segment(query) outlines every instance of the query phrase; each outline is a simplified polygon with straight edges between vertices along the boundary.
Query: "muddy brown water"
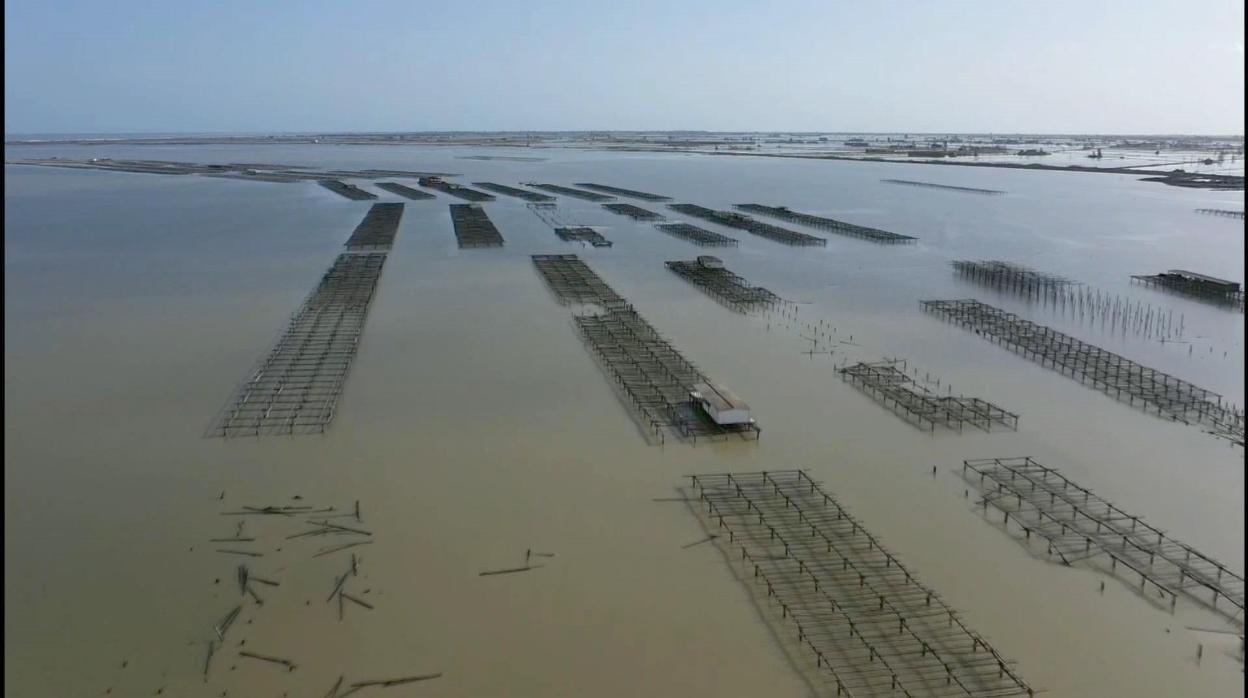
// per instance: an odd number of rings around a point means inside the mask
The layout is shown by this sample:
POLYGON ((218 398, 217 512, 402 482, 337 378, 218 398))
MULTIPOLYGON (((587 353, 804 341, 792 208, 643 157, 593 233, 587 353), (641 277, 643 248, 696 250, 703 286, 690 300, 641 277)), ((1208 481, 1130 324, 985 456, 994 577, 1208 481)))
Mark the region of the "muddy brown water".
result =
MULTIPOLYGON (((1130 581, 1047 563, 981 518, 957 473, 965 458, 1030 455, 1242 571, 1244 452, 1191 427, 1156 419, 919 310, 918 299, 976 297, 1207 387, 1243 405, 1243 315, 1129 285, 1127 276, 1177 267, 1243 280, 1243 222, 1196 215, 1195 207, 1242 209, 1243 193, 1180 190, 1113 176, 908 167, 904 165, 544 151, 545 162, 463 160, 488 149, 281 147, 90 148, 90 156, 463 172, 462 181, 601 181, 717 208, 748 202, 781 205, 920 237, 915 246, 881 246, 828 234, 827 248, 792 248, 706 223, 742 243, 712 252, 749 281, 800 302, 797 317, 734 314, 666 270, 661 262, 707 252, 593 204, 559 197, 561 216, 607 229, 609 250, 564 243, 518 200, 484 204, 508 243, 503 249, 457 250, 444 198, 408 202, 337 416, 323 437, 202 439, 209 421, 317 280, 368 208, 310 184, 263 184, 217 179, 6 167, 5 394, 6 695, 115 695, 240 696, 325 695, 340 674, 352 682, 442 672, 438 679, 373 692, 379 695, 798 696, 812 690, 713 544, 682 548, 706 535, 684 504, 669 501, 684 474, 804 467, 1016 665, 1024 679, 1056 696, 1222 696, 1242 693, 1242 668, 1225 637, 1185 628, 1220 627, 1218 619, 1181 601, 1174 615, 1136 596, 1130 581), (528 254, 577 252, 694 363, 748 401, 764 429, 760 442, 650 446, 528 261, 528 254), (1007 258, 1183 314, 1189 345, 1161 344, 1057 315, 954 277, 947 262, 959 257, 1007 258), (1019 431, 926 434, 838 378, 836 364, 885 356, 903 357, 923 373, 1020 414, 1019 431), (311 558, 320 541, 296 547, 278 522, 249 517, 267 556, 253 560, 212 552, 235 525, 221 510, 246 505, 349 505, 358 499, 376 543, 358 548, 361 578, 351 583, 376 609, 348 608, 344 622, 324 599, 350 553, 311 558), (257 588, 267 603, 242 614, 204 682, 201 666, 212 626, 239 602, 233 572, 240 561, 283 586, 257 588), (880 183, 889 176, 1004 190, 1004 197, 970 197, 880 183), (800 324, 824 321, 837 328, 833 354, 807 355, 800 324), (482 578, 478 572, 523 565, 525 549, 555 553, 537 570, 482 578), (240 649, 292 659, 297 670, 236 656, 240 649)), ((85 156, 81 149, 46 147, 22 156, 85 156)))

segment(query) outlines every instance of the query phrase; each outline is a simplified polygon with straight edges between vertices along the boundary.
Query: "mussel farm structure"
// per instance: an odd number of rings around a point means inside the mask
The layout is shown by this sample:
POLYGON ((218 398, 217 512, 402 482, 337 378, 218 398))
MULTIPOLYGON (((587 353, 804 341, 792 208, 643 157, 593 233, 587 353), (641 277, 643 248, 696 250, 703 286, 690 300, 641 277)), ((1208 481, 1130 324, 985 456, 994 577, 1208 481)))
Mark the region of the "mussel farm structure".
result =
POLYGON ((431 176, 418 178, 420 186, 437 190, 458 198, 472 202, 486 202, 496 200, 493 195, 446 181, 440 177, 431 176))
POLYGON ((669 201, 671 197, 617 187, 599 184, 582 182, 575 185, 584 188, 637 199, 654 202, 669 201))
POLYGON ((696 443, 697 439, 734 437, 750 440, 759 438, 760 430, 754 421, 735 425, 721 425, 709 418, 692 400, 691 394, 699 384, 711 383, 705 375, 682 355, 576 255, 534 255, 532 259, 537 272, 546 282, 560 303, 584 305, 587 309, 574 315, 574 325, 584 344, 614 383, 649 436, 661 444, 669 432, 696 443))
POLYGON ((1209 301, 1217 304, 1244 310, 1244 293, 1240 283, 1183 270, 1171 270, 1153 275, 1132 275, 1133 282, 1209 301))
POLYGON ((706 530, 715 536, 735 575, 757 596, 759 606, 771 610, 772 625, 781 641, 792 640, 813 655, 815 670, 824 673, 829 695, 848 696, 999 698, 1034 695, 1033 690, 1016 672, 1013 662, 1002 656, 983 636, 966 625, 957 611, 947 605, 938 592, 925 585, 856 518, 802 470, 690 475, 686 496, 706 530))
POLYGON ((375 185, 382 189, 411 200, 425 200, 436 199, 435 195, 397 183, 389 182, 380 182, 375 185))
POLYGON ((848 223, 830 218, 792 211, 786 207, 775 207, 750 203, 752 204, 738 204, 734 208, 751 213, 761 214, 806 225, 842 235, 863 239, 882 244, 907 244, 916 242, 917 238, 874 228, 848 223))
POLYGON ((214 421, 207 436, 221 437, 311 434, 324 432, 335 414, 335 409, 361 338, 365 321, 387 254, 383 252, 357 253, 348 252, 340 255, 289 322, 282 336, 241 385, 214 421))
POLYGON ((679 222, 677 223, 658 223, 655 227, 668 234, 698 246, 709 247, 735 247, 740 244, 736 239, 687 223, 679 222))
POLYGON ((322 186, 346 198, 354 200, 369 200, 378 199, 377 195, 362 189, 357 186, 333 179, 319 179, 318 183, 322 186))
POLYGON ((1018 416, 980 398, 948 395, 940 396, 917 384, 905 373, 905 361, 891 360, 871 363, 863 362, 837 369, 843 379, 850 382, 878 400, 886 407, 920 427, 934 432, 936 425, 961 432, 964 424, 969 424, 990 432, 994 424, 1017 431, 1018 416))
POLYGON ((524 183, 528 186, 571 197, 591 201, 599 202, 612 200, 616 197, 554 184, 536 183, 524 183))
POLYGON ((661 220, 664 218, 662 215, 634 205, 625 203, 607 203, 602 204, 603 208, 613 213, 630 217, 635 220, 649 221, 652 220, 661 220))
POLYGON ((768 307, 785 301, 766 288, 752 286, 742 277, 719 265, 707 265, 703 257, 696 260, 664 262, 667 268, 682 278, 691 283, 727 307, 737 312, 745 312, 768 307))
POLYGON ((451 204, 449 208, 459 248, 498 247, 504 245, 504 240, 500 233, 486 213, 479 205, 471 204, 451 204))
POLYGON ((692 204, 669 204, 669 208, 683 214, 693 216, 738 229, 784 244, 794 246, 826 246, 826 239, 791 230, 759 221, 739 213, 728 211, 720 211, 692 204))
POLYGON ((614 244, 602 235, 599 231, 592 227, 586 226, 568 226, 564 227, 555 227, 554 232, 563 241, 587 243, 595 247, 610 247, 614 244))
POLYGON ((353 232, 346 244, 347 250, 391 249, 395 237, 404 211, 404 203, 374 203, 363 220, 353 232))
POLYGON ((1237 408, 1223 403, 1220 395, 1052 329, 1023 319, 1016 315, 973 299, 920 301, 923 309, 957 324, 1016 352, 1133 405, 1138 399, 1141 407, 1173 420, 1204 425, 1213 433, 1241 446, 1244 442, 1244 413, 1237 408))
POLYGON ((532 202, 551 202, 556 200, 556 197, 549 195, 518 188, 490 182, 473 182, 474 186, 508 196, 532 202))
POLYGON ((1153 592, 1173 609, 1181 595, 1217 612, 1242 628, 1245 597, 1245 578, 1217 560, 1181 542, 1071 480, 1053 468, 1047 467, 1028 457, 965 460, 962 476, 982 490, 982 508, 986 517, 990 505, 1003 514, 1002 526, 1008 531, 1012 522, 1026 546, 1034 536, 1046 544, 1046 553, 1069 565, 1085 561, 1107 560, 1110 574, 1127 574, 1140 593, 1151 598, 1153 592))

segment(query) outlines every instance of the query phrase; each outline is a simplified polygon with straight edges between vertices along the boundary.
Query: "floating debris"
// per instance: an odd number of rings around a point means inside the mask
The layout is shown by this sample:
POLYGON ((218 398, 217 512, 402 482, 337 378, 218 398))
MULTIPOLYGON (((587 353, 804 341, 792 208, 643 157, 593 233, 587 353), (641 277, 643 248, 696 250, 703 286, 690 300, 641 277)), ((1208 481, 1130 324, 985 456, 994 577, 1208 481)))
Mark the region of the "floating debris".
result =
POLYGON ((1246 218, 1244 211, 1227 210, 1219 209, 1199 208, 1194 210, 1199 213, 1218 216, 1242 219, 1246 218))
POLYGON ((351 683, 352 688, 360 688, 372 686, 390 687, 400 685, 439 678, 444 675, 440 673, 436 673, 395 679, 373 680, 351 683))
POLYGON ((484 571, 480 572, 478 576, 487 576, 509 574, 523 572, 542 567, 544 565, 526 565, 521 567, 509 568, 496 570, 484 571))
POLYGON ((373 541, 369 540, 367 541, 358 541, 337 546, 319 551, 313 555, 314 558, 348 549, 354 547, 373 543, 373 541))
POLYGON ((446 181, 437 176, 419 177, 418 182, 420 186, 437 190, 467 201, 476 202, 482 202, 495 201, 495 196, 446 181))
POLYGON ((240 650, 237 656, 278 664, 287 667, 288 671, 294 671, 297 667, 295 663, 290 660, 278 657, 250 652, 251 651, 240 650))

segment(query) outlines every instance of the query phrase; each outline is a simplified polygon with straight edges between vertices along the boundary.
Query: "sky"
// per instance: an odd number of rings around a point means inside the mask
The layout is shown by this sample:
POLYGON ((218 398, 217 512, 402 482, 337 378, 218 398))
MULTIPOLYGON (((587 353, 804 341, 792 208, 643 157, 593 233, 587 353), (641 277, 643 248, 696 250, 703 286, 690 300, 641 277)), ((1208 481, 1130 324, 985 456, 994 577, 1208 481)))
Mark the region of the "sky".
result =
POLYGON ((1244 3, 1240 0, 914 0, 527 0, 139 1, 5 0, 5 133, 174 133, 501 130, 643 130, 1172 134, 1244 134, 1244 3))

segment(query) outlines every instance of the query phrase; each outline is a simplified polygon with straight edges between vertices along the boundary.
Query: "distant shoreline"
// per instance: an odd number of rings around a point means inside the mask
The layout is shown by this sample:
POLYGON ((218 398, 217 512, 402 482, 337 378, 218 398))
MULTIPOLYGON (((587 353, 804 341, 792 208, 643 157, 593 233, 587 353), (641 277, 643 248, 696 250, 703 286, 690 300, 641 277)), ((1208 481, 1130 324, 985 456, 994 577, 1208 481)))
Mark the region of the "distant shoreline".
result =
MULTIPOLYGON (((1204 174, 1181 171, 1141 170, 1142 165, 1122 167, 1097 167, 1082 165, 1048 165, 1039 163, 980 162, 922 159, 906 160, 868 156, 695 150, 621 143, 613 147, 609 143, 589 140, 590 149, 623 152, 649 152, 798 159, 803 160, 831 160, 1013 169, 1045 171, 1131 175, 1173 186, 1213 190, 1244 190, 1244 177, 1235 175, 1204 174)), ((125 138, 101 139, 97 138, 26 140, 5 141, 5 146, 96 145, 408 145, 478 147, 552 147, 540 141, 532 145, 527 139, 511 136, 441 140, 395 136, 327 134, 323 135, 125 138)))

